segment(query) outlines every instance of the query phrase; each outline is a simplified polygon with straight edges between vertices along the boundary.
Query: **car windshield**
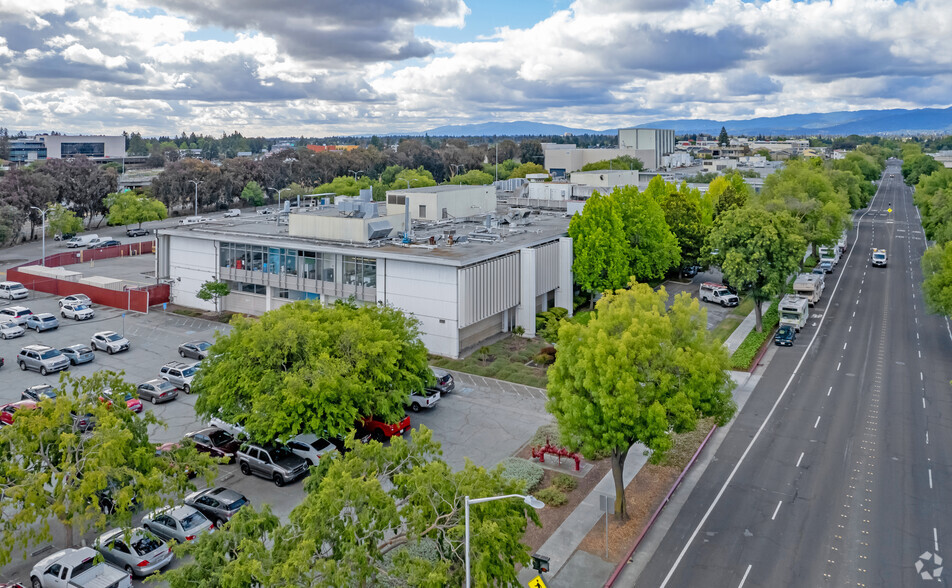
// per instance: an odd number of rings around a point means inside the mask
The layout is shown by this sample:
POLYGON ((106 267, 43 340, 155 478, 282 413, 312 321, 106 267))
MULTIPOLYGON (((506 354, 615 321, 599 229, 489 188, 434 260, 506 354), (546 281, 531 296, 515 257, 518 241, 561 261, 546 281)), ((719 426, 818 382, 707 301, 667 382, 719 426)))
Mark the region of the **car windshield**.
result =
POLYGON ((276 462, 287 458, 293 456, 292 452, 286 448, 282 446, 283 447, 275 447, 268 450, 268 452, 273 460, 276 462))
POLYGON ((0 328, 5 329, 15 329, 19 327, 20 326, 15 323, 11 322, 7 322, 0 324, 0 328))
POLYGON ((105 335, 105 339, 109 341, 117 341, 123 339, 120 335, 116 333, 111 333, 113 334, 105 335))
POLYGON ((167 381, 163 380, 155 384, 155 388, 161 391, 169 389, 174 388, 174 385, 167 381))
POLYGON ((74 310, 80 311, 89 308, 85 305, 81 304, 78 304, 74 306, 74 310))
POLYGON ((206 522, 207 518, 199 512, 196 511, 181 520, 182 529, 187 531, 199 526, 206 522))
POLYGON ((183 376, 188 377, 194 376, 197 371, 197 367, 193 366, 192 366, 182 371, 183 376))
POLYGON ((148 554, 162 546, 162 543, 155 538, 149 535, 142 535, 136 540, 132 542, 132 548, 140 556, 148 554))
POLYGON ((799 319, 800 315, 799 313, 795 312, 783 312, 781 315, 782 318, 795 320, 799 319))
POLYGON ((196 346, 199 350, 204 351, 211 347, 211 343, 207 342, 201 342, 196 344, 196 346))
POLYGON ((227 505, 227 509, 231 511, 237 510, 239 508, 244 505, 249 501, 243 496, 236 501, 227 505))
POLYGON ((50 349, 40 354, 41 359, 50 359, 61 355, 60 351, 54 349, 50 349))
POLYGON ((726 296, 730 295, 730 292, 728 290, 724 289, 725 290, 719 290, 715 293, 719 296, 726 296))
POLYGON ((209 437, 213 444, 217 446, 225 444, 232 440, 232 436, 225 431, 221 430, 211 433, 209 437))
POLYGON ((45 387, 41 388, 35 388, 31 389, 33 393, 39 396, 44 396, 48 398, 52 399, 56 398, 56 395, 52 388, 53 387, 45 387))
POLYGON ((47 316, 45 317, 41 317, 41 320, 45 322, 56 321, 56 317, 52 316, 47 316))

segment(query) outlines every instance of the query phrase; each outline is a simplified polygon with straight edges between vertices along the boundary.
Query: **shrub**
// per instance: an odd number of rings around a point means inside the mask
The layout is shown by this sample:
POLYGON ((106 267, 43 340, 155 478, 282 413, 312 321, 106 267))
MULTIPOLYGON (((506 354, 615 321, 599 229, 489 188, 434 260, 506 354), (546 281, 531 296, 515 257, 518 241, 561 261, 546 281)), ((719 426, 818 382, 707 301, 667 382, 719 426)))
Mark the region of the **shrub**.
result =
POLYGON ((530 492, 540 483, 544 475, 544 470, 542 466, 526 459, 514 457, 510 457, 499 462, 502 469, 502 477, 512 480, 520 481, 524 483, 524 492, 530 492))
POLYGON ((546 318, 538 314, 535 318, 535 329, 537 333, 543 330, 546 326, 547 322, 546 318))
POLYGON ((565 493, 551 486, 538 491, 535 495, 535 497, 543 502, 546 506, 557 507, 564 505, 567 501, 565 493))
POLYGON ((577 480, 571 475, 562 473, 555 476, 552 481, 552 486, 563 492, 568 493, 574 490, 578 484, 577 480))
POLYGON ((553 422, 539 427, 531 439, 529 445, 535 447, 540 447, 545 445, 547 440, 554 445, 559 446, 561 438, 557 423, 553 422))
POLYGON ((552 316, 557 319, 562 319, 568 317, 568 310, 564 308, 560 307, 553 307, 549 309, 548 313, 552 316))
POLYGON ((550 355, 554 357, 556 357, 555 356, 557 352, 556 348, 552 346, 548 346, 546 347, 545 347, 540 350, 540 354, 550 355))
POLYGON ((775 301, 765 313, 762 318, 763 326, 763 331, 758 333, 756 330, 752 330, 731 357, 731 367, 735 369, 748 370, 762 347, 772 334, 773 330, 779 322, 778 303, 775 301))
POLYGON ((512 333, 516 335, 516 336, 520 336, 524 335, 525 331, 525 329, 521 326, 517 326, 512 329, 512 333))
POLYGON ((551 365, 554 361, 554 357, 550 355, 544 354, 539 354, 533 357, 534 362, 541 365, 551 365))

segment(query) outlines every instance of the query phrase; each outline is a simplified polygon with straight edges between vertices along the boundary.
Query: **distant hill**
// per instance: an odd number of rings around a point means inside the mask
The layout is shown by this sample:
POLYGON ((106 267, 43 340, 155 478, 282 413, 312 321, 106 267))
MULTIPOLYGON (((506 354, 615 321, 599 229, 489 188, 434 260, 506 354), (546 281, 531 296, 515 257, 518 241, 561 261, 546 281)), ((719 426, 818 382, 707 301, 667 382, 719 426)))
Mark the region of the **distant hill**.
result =
MULTIPOLYGON (((672 128, 678 135, 696 133, 717 135, 723 125, 731 135, 815 135, 952 133, 952 107, 942 109, 903 109, 844 111, 790 115, 737 120, 683 119, 654 121, 636 126, 642 128, 672 128)), ((527 121, 514 121, 440 126, 417 134, 435 136, 522 136, 576 134, 590 134, 617 135, 617 129, 597 130, 567 127, 562 125, 527 121)))

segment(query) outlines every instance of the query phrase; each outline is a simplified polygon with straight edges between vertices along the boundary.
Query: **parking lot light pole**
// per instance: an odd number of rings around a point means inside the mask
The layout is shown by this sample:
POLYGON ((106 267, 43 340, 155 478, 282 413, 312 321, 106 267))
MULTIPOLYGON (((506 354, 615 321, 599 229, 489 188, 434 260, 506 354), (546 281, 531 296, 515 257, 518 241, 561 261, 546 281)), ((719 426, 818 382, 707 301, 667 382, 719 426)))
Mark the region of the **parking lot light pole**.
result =
POLYGON ((472 499, 468 496, 464 497, 465 542, 465 588, 471 588, 470 555, 470 535, 469 508, 471 504, 475 504, 503 499, 516 498, 522 499, 525 504, 539 510, 545 506, 545 504, 531 495, 510 494, 506 495, 476 499, 472 499))
POLYGON ((197 190, 199 185, 204 183, 204 181, 187 180, 195 185, 195 216, 198 217, 198 199, 197 190))
POLYGON ((32 206, 30 208, 38 211, 41 215, 42 229, 41 227, 42 235, 42 264, 45 268, 46 264, 45 247, 45 216, 47 211, 34 206, 32 206))

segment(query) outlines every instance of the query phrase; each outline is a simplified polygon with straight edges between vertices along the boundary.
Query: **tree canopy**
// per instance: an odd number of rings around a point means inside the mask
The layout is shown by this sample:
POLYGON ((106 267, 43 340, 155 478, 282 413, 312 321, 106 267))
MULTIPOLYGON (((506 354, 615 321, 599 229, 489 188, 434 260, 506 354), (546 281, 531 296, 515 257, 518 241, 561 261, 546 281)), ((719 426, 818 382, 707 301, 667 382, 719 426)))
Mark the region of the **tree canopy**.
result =
POLYGON ((929 247, 925 252, 921 261, 921 265, 924 277, 923 286, 923 292, 926 304, 931 312, 947 316, 952 315, 952 245, 948 242, 929 247))
POLYGON ((373 415, 392 423, 403 417, 405 403, 411 391, 423 389, 428 377, 426 349, 419 338, 416 320, 391 307, 362 306, 340 303, 325 308, 317 301, 298 301, 268 312, 256 319, 237 317, 232 320, 233 331, 217 340, 192 386, 197 393, 196 412, 205 417, 216 416, 244 423, 250 438, 264 442, 288 438, 300 433, 310 433, 346 436, 361 417, 373 415))
POLYGON ((508 178, 524 178, 530 174, 542 174, 547 173, 544 167, 540 164, 532 162, 525 162, 513 169, 508 178))
POLYGON ((613 197, 596 192, 585 203, 582 214, 576 214, 570 220, 568 234, 573 240, 574 259, 572 269, 576 281, 583 290, 593 293, 620 287, 628 281, 630 275, 631 252, 628 246, 623 220, 613 197))
POLYGON ((475 170, 470 170, 465 173, 454 176, 448 183, 452 184, 473 185, 485 185, 492 184, 494 180, 493 175, 484 171, 473 169, 475 170))
POLYGON ((108 225, 124 225, 136 223, 139 227, 144 222, 166 219, 167 214, 165 204, 144 194, 131 191, 109 194, 103 202, 108 209, 108 225))
POLYGON ((624 155, 608 160, 603 160, 586 164, 582 166, 581 171, 614 170, 640 170, 644 169, 644 165, 642 161, 634 157, 628 155, 624 155))
MULTIPOLYGON (((680 263, 681 255, 677 237, 671 230, 665 218, 665 212, 661 205, 662 200, 657 200, 646 192, 641 192, 634 186, 624 186, 613 191, 611 196, 620 214, 627 244, 630 248, 630 264, 629 275, 640 281, 647 281, 663 277, 666 271, 680 263)), ((613 286, 621 287, 624 283, 613 286)))
POLYGON ((82 219, 78 218, 74 212, 57 202, 49 206, 47 210, 47 231, 48 235, 65 234, 75 234, 83 230, 82 219))
MULTIPOLYGON (((651 452, 651 461, 657 463, 672 445, 670 432, 693 430, 699 415, 715 417, 719 425, 729 421, 736 409, 730 394, 734 385, 728 374, 728 357, 725 348, 710 337, 706 328, 706 312, 687 292, 676 296, 670 308, 666 310, 667 294, 662 288, 656 292, 650 286, 632 282, 630 288, 607 293, 598 302, 592 319, 585 325, 568 322, 559 331, 559 354, 549 372, 548 409, 556 418, 563 441, 589 458, 606 454, 611 456, 616 496, 624 497, 623 471, 625 459, 632 445, 641 441, 651 452)), ((627 519, 626 500, 615 500, 615 514, 627 519)))
POLYGON ((241 199, 256 207, 264 203, 265 197, 264 192, 258 183, 252 180, 245 185, 240 194, 241 199))

